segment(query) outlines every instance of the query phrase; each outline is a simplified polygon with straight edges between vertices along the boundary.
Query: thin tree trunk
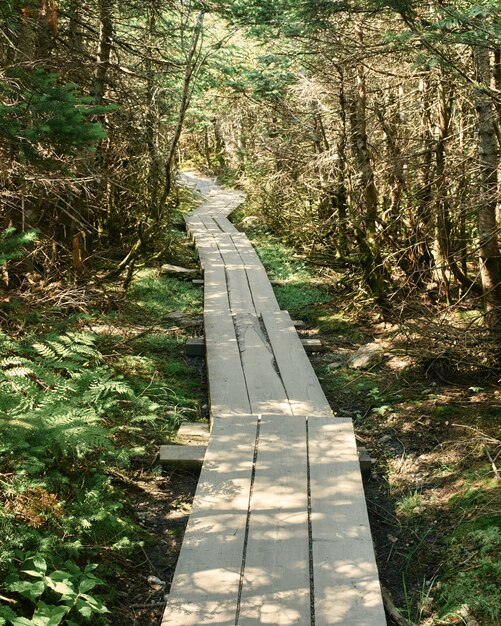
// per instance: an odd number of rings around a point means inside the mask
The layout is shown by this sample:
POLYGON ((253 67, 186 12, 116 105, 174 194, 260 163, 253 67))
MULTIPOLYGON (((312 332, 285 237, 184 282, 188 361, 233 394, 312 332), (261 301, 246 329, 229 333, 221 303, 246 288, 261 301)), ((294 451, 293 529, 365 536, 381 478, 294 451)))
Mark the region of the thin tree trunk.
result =
POLYGON ((74 54, 81 54, 83 50, 83 34, 81 26, 81 4, 80 0, 71 0, 69 7, 69 31, 68 35, 69 39, 68 43, 70 48, 74 54))
POLYGON ((111 54, 113 33, 113 21, 112 17, 114 0, 99 0, 99 18, 100 22, 99 41, 96 62, 97 60, 92 93, 97 103, 101 105, 103 103, 106 90, 107 75, 109 68, 111 54))
POLYGON ((16 46, 16 50, 15 61, 25 66, 31 66, 35 58, 36 42, 36 27, 37 13, 38 9, 28 3, 19 1, 16 6, 16 11, 18 15, 16 46))
POLYGON ((187 56, 181 97, 175 130, 168 149, 164 167, 165 175, 164 189, 160 201, 160 208, 163 207, 172 187, 172 167, 177 146, 183 129, 185 116, 190 102, 191 94, 191 83, 197 64, 196 55, 200 38, 202 31, 205 13, 203 10, 198 16, 194 28, 189 51, 187 56))
POLYGON ((148 188, 152 214, 156 217, 159 213, 158 198, 160 179, 160 166, 157 147, 158 137, 159 114, 156 99, 155 75, 152 61, 154 36, 156 25, 156 15, 154 7, 151 7, 148 19, 148 53, 145 61, 147 81, 146 84, 146 103, 147 107, 146 120, 146 139, 148 150, 149 159, 148 188))
POLYGON ((362 203, 362 217, 354 220, 355 234, 360 253, 360 259, 366 284, 377 299, 384 299, 386 288, 386 273, 384 268, 377 238, 376 229, 378 205, 378 195, 371 160, 367 134, 367 120, 366 115, 367 103, 365 69, 359 65, 355 71, 355 87, 352 97, 349 102, 349 110, 352 152, 359 175, 362 203))
POLYGON ((446 173, 446 143, 449 133, 451 98, 452 94, 444 84, 444 78, 440 77, 438 88, 438 112, 435 154, 436 162, 436 175, 435 224, 435 243, 434 247, 435 267, 435 273, 439 283, 439 290, 448 303, 450 302, 450 232, 451 228, 449 212, 449 203, 446 173))
POLYGON ((498 170, 499 166, 498 145, 495 129, 495 120, 492 100, 482 87, 490 85, 491 75, 491 67, 489 49, 478 45, 473 48, 473 54, 477 77, 478 88, 476 92, 476 104, 478 131, 479 169, 479 197, 481 203, 479 207, 478 218, 480 272, 481 276, 487 325, 498 328, 501 324, 501 260, 498 237, 497 211, 498 197, 498 170))

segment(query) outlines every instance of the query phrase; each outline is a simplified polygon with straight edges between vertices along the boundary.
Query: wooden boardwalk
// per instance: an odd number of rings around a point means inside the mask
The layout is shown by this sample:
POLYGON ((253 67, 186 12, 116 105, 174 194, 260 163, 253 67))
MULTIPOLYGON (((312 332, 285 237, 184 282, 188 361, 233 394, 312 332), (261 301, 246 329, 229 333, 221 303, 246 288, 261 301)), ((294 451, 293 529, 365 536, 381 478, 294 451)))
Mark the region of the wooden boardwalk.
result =
POLYGON ((348 626, 381 626, 386 624, 351 419, 335 419, 288 313, 280 310, 265 270, 248 240, 226 218, 244 200, 241 193, 221 189, 211 181, 186 173, 183 180, 202 194, 203 204, 186 218, 188 228, 197 245, 204 274, 204 322, 212 423, 211 435, 163 620, 161 626, 247 626, 260 624, 318 626, 341 624, 348 626))

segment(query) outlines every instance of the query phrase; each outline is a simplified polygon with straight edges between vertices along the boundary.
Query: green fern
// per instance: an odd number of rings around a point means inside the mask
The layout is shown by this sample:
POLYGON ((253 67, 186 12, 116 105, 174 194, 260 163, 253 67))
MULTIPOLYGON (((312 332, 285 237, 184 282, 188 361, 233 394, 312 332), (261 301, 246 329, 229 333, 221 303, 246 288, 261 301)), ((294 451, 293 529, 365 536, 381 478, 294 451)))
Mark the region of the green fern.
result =
POLYGON ((11 260, 21 257, 23 254, 23 247, 28 245, 35 241, 37 237, 36 231, 32 231, 16 234, 16 229, 11 227, 0 233, 0 266, 6 265, 11 260))
MULTIPOLYGON (((112 449, 111 439, 112 433, 103 420, 113 415, 125 398, 133 401, 134 393, 124 381, 114 378, 111 371, 102 364, 102 356, 96 348, 92 337, 84 333, 52 335, 38 341, 14 344, 0 341, 0 346, 7 355, 0 362, 0 452, 28 450, 32 447, 46 451, 40 460, 47 467, 62 456, 81 458, 98 450, 112 449)), ((33 465, 31 457, 24 458, 22 453, 17 457, 17 468, 24 464, 27 472, 33 465)))

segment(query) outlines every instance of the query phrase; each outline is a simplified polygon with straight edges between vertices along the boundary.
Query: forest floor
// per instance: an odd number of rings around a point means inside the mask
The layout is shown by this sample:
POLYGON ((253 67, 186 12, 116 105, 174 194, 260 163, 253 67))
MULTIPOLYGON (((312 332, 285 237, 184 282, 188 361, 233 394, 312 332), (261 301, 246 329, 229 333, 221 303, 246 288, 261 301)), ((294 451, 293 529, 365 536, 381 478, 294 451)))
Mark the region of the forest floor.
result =
MULTIPOLYGON (((499 589, 501 534, 500 430, 501 402, 498 375, 481 365, 482 349, 471 326, 451 311, 441 322, 439 313, 417 302, 406 302, 405 311, 382 311, 369 300, 351 292, 342 275, 310 265, 264 232, 252 228, 247 231, 270 274, 281 307, 306 323, 299 334, 322 339, 325 351, 312 355, 312 361, 326 394, 337 416, 353 418, 359 445, 366 447, 375 463, 365 487, 381 582, 400 611, 399 624, 462 624, 490 626, 501 623, 501 594, 499 589)), ((463 314, 467 321, 474 315, 463 314)))
MULTIPOLYGON (((313 364, 336 415, 353 418, 359 444, 365 446, 376 463, 365 487, 381 580, 400 612, 399 624, 492 626, 501 623, 500 564, 501 541, 500 454, 499 425, 501 398, 497 377, 481 364, 483 350, 474 337, 470 312, 465 312, 465 335, 457 334, 460 327, 449 313, 448 331, 419 302, 407 303, 406 314, 380 311, 370 300, 359 297, 337 272, 315 268, 265 232, 244 223, 272 279, 280 306, 305 323, 302 335, 321 338, 326 350, 312 356, 313 364), (351 362, 361 349, 370 351, 369 363, 357 368, 351 362)), ((87 520, 75 558, 81 567, 90 559, 98 565, 97 575, 105 581, 99 592, 111 613, 111 620, 124 626, 155 626, 160 623, 197 482, 198 474, 161 468, 158 461, 159 446, 174 439, 180 422, 208 420, 207 394, 203 359, 187 358, 183 352, 186 338, 202 334, 202 290, 187 280, 161 275, 160 264, 139 269, 127 292, 112 283, 101 289, 77 289, 65 295, 72 305, 85 292, 77 314, 63 321, 67 328, 92 333, 107 372, 128 385, 150 413, 133 418, 122 415, 130 400, 122 399, 113 418, 108 418, 115 446, 105 467, 91 456, 85 465, 67 469, 71 480, 75 471, 92 483, 84 493, 98 493, 99 504, 78 503, 78 492, 68 499, 64 476, 51 483, 28 484, 18 495, 10 487, 1 513, 6 536, 11 528, 18 545, 42 545, 51 540, 57 553, 75 535, 73 505, 87 520), (38 497, 44 487, 46 495, 65 503, 59 516, 34 509, 27 496, 38 497), (122 463, 120 448, 128 449, 128 460, 122 463)), ((35 315, 35 303, 23 303, 31 312, 33 329, 19 326, 19 332, 37 337, 61 324, 67 313, 59 306, 35 315)), ((186 236, 180 234, 165 262, 197 268, 197 262, 186 236)), ((12 597, 12 590, 0 583, 0 594, 12 597)), ((108 618, 95 616, 94 623, 108 623, 108 618)), ((31 615, 32 607, 21 606, 24 615, 31 615)), ((27 312, 18 308, 20 324, 27 312)))
MULTIPOLYGON (((304 336, 321 338, 326 351, 312 355, 313 364, 336 415, 353 417, 359 445, 366 447, 374 461, 373 471, 365 486, 381 580, 402 616, 393 623, 412 625, 465 624, 487 626, 498 624, 501 616, 501 599, 498 588, 501 509, 499 474, 499 417, 501 413, 501 396, 496 378, 472 367, 456 368, 452 352, 446 360, 443 351, 434 352, 440 343, 436 325, 417 304, 411 325, 396 315, 383 315, 372 303, 347 296, 344 285, 333 272, 319 271, 261 230, 246 229, 255 244, 273 282, 281 307, 306 323, 300 331, 304 336), (370 362, 357 370, 349 362, 363 346, 370 346, 370 362)), ((170 581, 197 482, 197 475, 163 471, 159 474, 143 471, 133 477, 128 490, 144 525, 157 542, 145 548, 143 564, 127 582, 126 601, 117 615, 125 626, 149 626, 156 624, 163 610, 163 597, 170 581), (168 584, 156 592, 146 581, 153 574, 168 584)), ((469 355, 463 349, 461 357, 467 363, 469 355)), ((203 368, 200 361, 193 366, 203 368)))
MULTIPOLYGON (((306 337, 320 337, 326 349, 311 359, 336 415, 353 417, 359 444, 366 447, 374 461, 373 471, 365 486, 381 581, 401 613, 400 624, 463 624, 493 626, 500 621, 501 605, 498 587, 501 509, 499 477, 496 473, 500 443, 498 421, 501 410, 501 394, 495 378, 471 369, 462 375, 441 353, 434 359, 429 319, 413 318, 412 334, 400 319, 386 318, 369 302, 351 300, 332 272, 320 272, 292 254, 290 250, 259 230, 247 229, 273 281, 281 307, 306 323, 300 332, 306 337), (370 364, 357 369, 348 363, 363 346, 371 346, 370 364)), ((197 475, 163 471, 156 475, 147 471, 134 476, 128 490, 145 527, 158 541, 145 549, 144 563, 126 583, 135 593, 127 592, 120 618, 123 625, 148 626, 156 624, 163 609, 163 596, 171 577, 197 481, 197 475), (152 574, 167 582, 167 586, 155 592, 146 581, 152 574)))

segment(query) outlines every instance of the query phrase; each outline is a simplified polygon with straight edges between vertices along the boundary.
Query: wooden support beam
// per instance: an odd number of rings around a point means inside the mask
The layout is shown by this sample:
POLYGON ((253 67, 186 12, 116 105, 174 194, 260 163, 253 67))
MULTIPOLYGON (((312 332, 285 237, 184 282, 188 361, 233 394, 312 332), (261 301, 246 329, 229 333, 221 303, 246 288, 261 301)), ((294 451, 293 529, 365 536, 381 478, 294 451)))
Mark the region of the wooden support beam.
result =
POLYGON ((200 445, 207 445, 210 436, 209 425, 208 423, 196 422, 184 422, 179 428, 177 432, 177 439, 184 443, 189 443, 194 442, 200 445))
POLYGON ((368 478, 371 473, 373 464, 373 460, 370 456, 366 448, 364 447, 358 447, 358 454, 360 466, 361 473, 364 478, 368 478))
POLYGON ((204 338, 191 338, 186 341, 185 349, 187 356, 198 357, 205 357, 205 342, 204 338))
MULTIPOLYGON (((186 343, 186 354, 190 356, 204 357, 205 353, 205 338, 189 338, 186 343)), ((306 353, 319 352, 324 352, 326 349, 321 340, 317 339, 301 338, 300 340, 306 353)))
POLYGON ((301 342, 305 351, 308 353, 318 352, 322 352, 326 351, 326 347, 325 347, 320 339, 302 338, 301 342))
POLYGON ((206 445, 192 445, 188 446, 180 445, 165 445, 160 447, 160 463, 163 465, 169 465, 191 470, 198 469, 202 464, 204 460, 206 449, 206 445))

